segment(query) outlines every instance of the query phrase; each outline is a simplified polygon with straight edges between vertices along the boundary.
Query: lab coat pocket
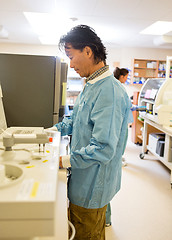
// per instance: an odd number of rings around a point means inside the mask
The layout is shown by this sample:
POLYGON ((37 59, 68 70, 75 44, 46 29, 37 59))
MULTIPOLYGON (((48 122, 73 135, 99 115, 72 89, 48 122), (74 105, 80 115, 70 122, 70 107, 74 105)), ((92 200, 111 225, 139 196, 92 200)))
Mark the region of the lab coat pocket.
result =
POLYGON ((80 123, 84 124, 85 125, 86 123, 87 125, 90 119, 90 114, 89 107, 85 101, 81 104, 80 103, 79 110, 79 119, 80 123))
POLYGON ((81 105, 80 107, 80 111, 79 118, 80 128, 83 133, 87 133, 87 136, 88 134, 91 138, 92 128, 93 130, 93 124, 90 118, 91 111, 90 107, 85 100, 81 105))

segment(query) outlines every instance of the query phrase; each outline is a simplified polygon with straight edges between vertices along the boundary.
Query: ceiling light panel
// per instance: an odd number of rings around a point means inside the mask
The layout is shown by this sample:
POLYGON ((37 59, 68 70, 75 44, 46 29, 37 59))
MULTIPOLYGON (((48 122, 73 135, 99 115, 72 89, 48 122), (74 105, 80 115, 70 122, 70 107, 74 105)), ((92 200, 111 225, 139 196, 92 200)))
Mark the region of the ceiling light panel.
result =
POLYGON ((142 33, 140 34, 156 35, 163 35, 171 31, 172 31, 172 22, 164 21, 158 21, 154 23, 139 33, 142 33))
POLYGON ((42 44, 57 44, 58 41, 60 37, 72 28, 74 24, 74 22, 68 18, 65 14, 56 13, 52 14, 48 13, 38 13, 28 12, 24 12, 24 15, 28 21, 31 26, 33 30, 38 36, 42 44))

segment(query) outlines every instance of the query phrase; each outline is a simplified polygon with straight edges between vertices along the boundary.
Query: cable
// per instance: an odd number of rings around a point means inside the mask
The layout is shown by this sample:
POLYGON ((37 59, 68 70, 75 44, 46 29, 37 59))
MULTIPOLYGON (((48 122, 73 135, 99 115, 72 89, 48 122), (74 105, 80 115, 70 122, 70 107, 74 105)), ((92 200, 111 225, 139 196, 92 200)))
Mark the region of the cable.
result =
POLYGON ((68 220, 68 223, 72 230, 72 234, 69 240, 73 240, 75 236, 75 232, 76 233, 74 225, 68 220))

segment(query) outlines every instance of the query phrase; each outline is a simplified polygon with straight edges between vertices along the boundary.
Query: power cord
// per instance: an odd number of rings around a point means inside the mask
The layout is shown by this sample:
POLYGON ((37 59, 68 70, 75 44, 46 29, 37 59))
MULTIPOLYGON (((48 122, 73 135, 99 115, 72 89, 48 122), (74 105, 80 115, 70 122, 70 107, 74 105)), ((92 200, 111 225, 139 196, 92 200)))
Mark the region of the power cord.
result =
POLYGON ((69 240, 73 240, 75 236, 75 232, 76 233, 74 225, 68 220, 68 223, 72 230, 72 234, 69 240))

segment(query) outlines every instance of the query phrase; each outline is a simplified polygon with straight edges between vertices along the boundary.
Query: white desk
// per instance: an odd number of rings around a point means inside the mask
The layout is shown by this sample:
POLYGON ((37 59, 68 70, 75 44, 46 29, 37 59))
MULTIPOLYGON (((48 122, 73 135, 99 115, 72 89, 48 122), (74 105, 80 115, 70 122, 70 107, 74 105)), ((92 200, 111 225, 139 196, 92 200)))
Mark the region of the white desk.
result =
MULTIPOLYGON (((30 239, 35 237, 39 237, 36 239, 52 239, 54 240, 59 239, 67 240, 68 238, 67 202, 67 179, 65 170, 58 171, 60 137, 59 137, 57 146, 55 149, 56 153, 54 157, 52 158, 51 154, 43 157, 39 160, 32 159, 29 152, 23 151, 18 151, 6 152, 0 149, 0 164, 8 164, 18 166, 23 170, 23 176, 20 181, 6 187, 0 187, 0 239, 6 240, 7 239, 30 239), (22 160, 29 160, 30 164, 18 164, 22 160)), ((32 145, 27 145, 29 149, 32 145)), ((21 148, 21 145, 16 146, 21 148)), ((0 144, 2 147, 2 141, 0 144)))
MULTIPOLYGON (((145 154, 147 151, 148 149, 153 154, 167 167, 172 171, 172 156, 171 152, 172 144, 172 127, 165 127, 153 121, 153 119, 150 119, 144 116, 141 117, 144 118, 144 128, 143 137, 142 150, 142 154, 141 152, 140 157, 142 160, 145 156, 145 154), (165 156, 161 157, 156 153, 151 151, 151 150, 147 144, 148 131, 148 127, 149 125, 162 132, 165 133, 165 144, 164 155, 165 156)), ((172 172, 171 174, 171 188, 172 186, 172 172)), ((149 132, 150 134, 150 131, 149 132)))

